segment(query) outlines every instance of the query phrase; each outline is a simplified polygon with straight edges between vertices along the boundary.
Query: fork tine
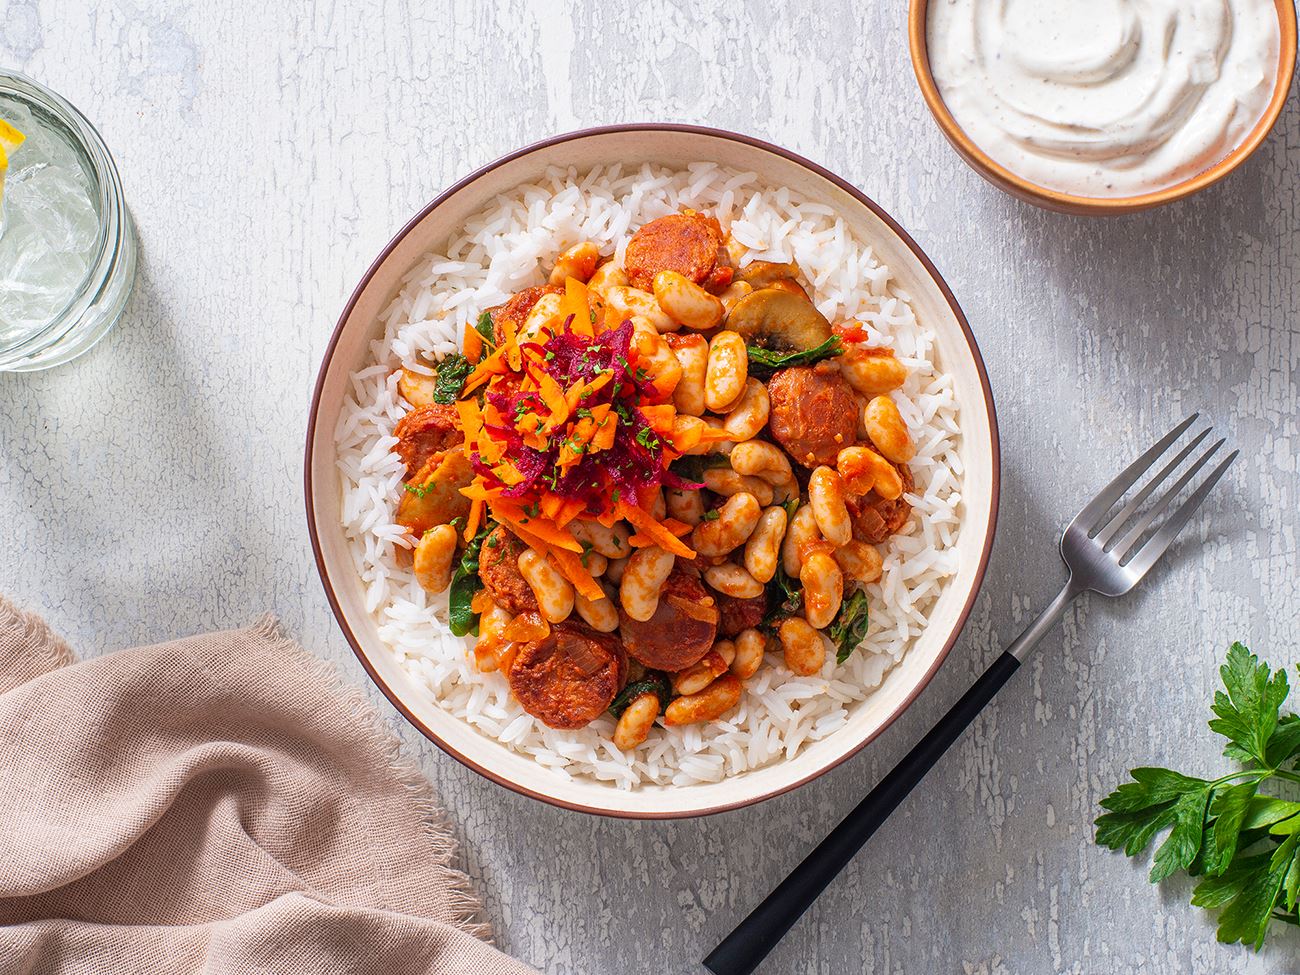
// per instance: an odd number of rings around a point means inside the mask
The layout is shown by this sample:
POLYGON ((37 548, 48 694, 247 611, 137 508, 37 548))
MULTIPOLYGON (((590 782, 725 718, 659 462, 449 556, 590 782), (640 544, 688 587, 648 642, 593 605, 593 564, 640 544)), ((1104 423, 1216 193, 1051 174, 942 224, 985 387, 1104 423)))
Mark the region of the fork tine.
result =
POLYGON ((1123 526, 1160 484, 1166 480, 1210 433, 1209 427, 1195 437, 1152 479, 1145 484, 1142 488, 1110 521, 1095 537, 1096 543, 1104 546, 1123 526))
POLYGON ((1239 451, 1233 450, 1211 473, 1196 491, 1172 514, 1151 539, 1142 546, 1126 566, 1129 571, 1139 577, 1145 574, 1164 553, 1223 475, 1238 457, 1239 451))
POLYGON ((1165 512, 1180 493, 1205 466, 1226 440, 1220 439, 1206 450, 1193 464, 1124 535, 1121 539, 1111 547, 1110 552, 1116 559, 1122 561, 1128 553, 1159 515, 1165 512))
POLYGON ((1199 417, 1199 413, 1193 413, 1124 470, 1082 509, 1071 524, 1071 528, 1077 526, 1091 531, 1125 493, 1156 461, 1199 417))

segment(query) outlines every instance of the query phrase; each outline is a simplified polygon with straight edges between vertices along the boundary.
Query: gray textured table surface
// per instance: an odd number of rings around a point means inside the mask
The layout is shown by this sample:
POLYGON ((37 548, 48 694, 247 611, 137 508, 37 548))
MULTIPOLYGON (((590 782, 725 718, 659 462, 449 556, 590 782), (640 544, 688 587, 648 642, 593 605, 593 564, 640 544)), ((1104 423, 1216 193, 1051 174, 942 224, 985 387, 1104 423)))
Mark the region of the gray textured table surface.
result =
POLYGON ((242 623, 271 608, 307 646, 365 680, 328 612, 310 556, 300 491, 300 458, 310 386, 338 310, 370 259, 413 211, 460 175, 529 140, 588 124, 638 120, 690 120, 751 133, 803 152, 861 186, 908 227, 945 275, 976 329, 997 394, 1004 453, 1000 538, 976 612, 948 663, 915 706, 859 757, 790 796, 704 821, 632 824, 567 814, 506 792, 456 764, 407 727, 377 691, 370 695, 438 787, 503 948, 552 973, 696 972, 701 957, 917 739, 1062 580, 1053 537, 1068 514, 1136 450, 1193 408, 1207 411, 1244 451, 1192 543, 1142 591, 1116 603, 1085 602, 768 962, 769 973, 1261 973, 1300 969, 1300 934, 1284 931, 1260 957, 1215 944, 1211 918, 1186 906, 1186 886, 1148 887, 1144 869, 1090 843, 1095 804, 1129 765, 1151 762, 1210 769, 1217 751, 1203 729, 1216 666, 1228 641, 1243 638, 1277 662, 1296 661, 1297 367, 1300 363, 1300 109, 1293 97, 1273 138, 1236 177, 1184 204, 1139 216, 1094 222, 1038 212, 987 187, 951 154, 926 112, 907 61, 902 3, 611 4, 336 2, 157 4, 112 0, 0 0, 0 59, 62 91, 100 126, 119 163, 143 244, 138 288, 117 331, 83 360, 40 376, 0 376, 0 587, 44 612, 85 653, 242 623))

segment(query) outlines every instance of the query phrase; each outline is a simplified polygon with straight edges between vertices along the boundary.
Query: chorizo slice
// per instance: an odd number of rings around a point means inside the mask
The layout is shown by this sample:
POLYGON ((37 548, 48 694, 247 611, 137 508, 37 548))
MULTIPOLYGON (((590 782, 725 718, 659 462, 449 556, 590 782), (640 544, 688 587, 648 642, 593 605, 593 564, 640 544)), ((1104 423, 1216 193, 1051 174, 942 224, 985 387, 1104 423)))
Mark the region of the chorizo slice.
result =
POLYGON ((515 335, 519 334, 531 310, 543 296, 549 293, 561 293, 563 289, 556 286, 547 285, 526 288, 515 294, 504 304, 488 310, 493 322, 494 341, 499 346, 505 337, 504 326, 508 320, 513 324, 515 335))
MULTIPOLYGON (((882 543, 905 526, 911 515, 912 507, 903 497, 887 501, 873 490, 864 496, 845 498, 851 518, 854 539, 872 544, 882 543)), ((907 465, 895 465, 903 484, 903 495, 915 491, 914 479, 907 465)))
POLYGON ((584 727, 606 711, 622 686, 627 670, 627 659, 621 642, 612 634, 602 634, 581 623, 567 621, 554 626, 546 638, 522 645, 511 663, 507 677, 512 692, 524 710, 552 728, 570 730, 584 727))
POLYGON ((513 614, 528 612, 540 612, 536 596, 519 571, 518 558, 525 547, 524 543, 502 526, 498 525, 484 540, 481 550, 479 568, 480 579, 496 604, 513 614))
POLYGON ((474 476, 473 468, 461 449, 454 449, 435 455, 406 483, 397 507, 396 521, 408 529, 417 539, 431 528, 468 516, 471 501, 461 493, 461 488, 469 486, 474 476))
POLYGON ((437 403, 413 409, 400 419, 394 427, 393 435, 398 438, 398 443, 391 449, 401 457, 406 466, 408 479, 418 472, 436 455, 463 444, 464 438, 458 423, 458 413, 454 405, 437 403))
POLYGON ((652 291, 655 275, 664 270, 677 271, 694 282, 712 290, 724 287, 730 282, 733 271, 730 267, 718 264, 722 233, 715 219, 692 211, 660 217, 644 225, 630 239, 625 250, 624 268, 632 286, 648 292, 652 291))
POLYGON ((834 466, 840 449, 856 444, 859 406, 853 391, 833 363, 820 363, 815 366, 794 367, 777 371, 768 383, 770 406, 769 427, 772 435, 794 460, 805 467, 813 468, 820 465, 834 466))
POLYGON ((746 629, 757 628, 767 614, 767 596, 763 595, 749 598, 740 598, 719 594, 717 598, 719 614, 718 634, 723 637, 734 638, 746 629))
POLYGON ((661 589, 657 608, 653 616, 645 622, 634 620, 620 608, 620 631, 626 651, 635 659, 649 668, 673 672, 679 671, 696 663, 712 648, 716 635, 719 611, 713 596, 694 572, 676 565, 661 589))

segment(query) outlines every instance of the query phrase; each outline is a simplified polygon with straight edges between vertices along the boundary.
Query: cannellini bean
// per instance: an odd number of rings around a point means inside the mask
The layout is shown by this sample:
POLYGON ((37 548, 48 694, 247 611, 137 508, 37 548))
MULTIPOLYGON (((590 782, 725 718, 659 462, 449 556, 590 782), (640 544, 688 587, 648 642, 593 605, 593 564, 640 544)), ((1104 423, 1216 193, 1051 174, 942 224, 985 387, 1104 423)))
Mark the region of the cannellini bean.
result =
POLYGON ((883 456, 894 463, 901 464, 910 461, 915 454, 915 445, 894 401, 886 395, 878 395, 869 402, 864 412, 864 421, 871 441, 883 456))
POLYGON ((743 680, 752 677, 763 663, 767 640, 762 632, 753 627, 742 631, 735 639, 735 655, 731 665, 731 672, 743 680))
POLYGON ((843 484, 837 471, 827 466, 819 466, 811 473, 808 486, 809 500, 819 530, 823 537, 837 546, 846 544, 852 536, 852 525, 845 501, 843 484))
POLYGON ((563 285, 567 279, 571 277, 586 283, 595 272, 599 258, 599 247, 591 242, 581 242, 563 251, 558 257, 547 282, 552 285, 563 285))
POLYGON ((703 690, 717 677, 728 670, 728 665, 724 658, 715 649, 709 651, 698 662, 674 675, 672 681, 673 691, 679 695, 691 695, 703 690))
POLYGON ((457 531, 450 525, 441 525, 424 532, 414 550, 413 563, 413 572, 418 583, 429 592, 438 593, 446 589, 451 581, 452 566, 457 544, 457 531))
POLYGON ((656 694, 649 692, 637 696, 628 706, 618 720, 613 737, 613 744, 622 751, 629 751, 636 748, 645 741, 660 711, 660 701, 656 694))
POLYGON ((667 489, 665 495, 669 514, 677 520, 693 527, 699 524, 703 521, 705 511, 703 495, 697 490, 667 489))
POLYGON ((608 558, 593 550, 586 553, 582 558, 582 563, 587 570, 594 578, 598 578, 604 575, 608 565, 608 558))
POLYGON ((774 484, 783 482, 793 474, 788 456, 778 447, 770 443, 750 439, 735 445, 730 456, 732 468, 738 473, 762 478, 774 484))
POLYGON ((716 334, 710 342, 705 381, 705 399, 707 408, 715 412, 724 413, 732 407, 744 392, 748 373, 748 354, 743 338, 735 331, 725 330, 716 334))
POLYGON ((808 623, 816 629, 824 629, 833 621, 839 610, 843 595, 843 574, 836 560, 827 552, 817 551, 810 554, 801 567, 799 577, 804 596, 804 613, 808 623))
POLYGON ((734 281, 718 296, 724 307, 725 312, 729 314, 732 308, 740 299, 753 292, 753 286, 746 281, 734 281))
POLYGON ((757 524, 762 510, 758 500, 751 494, 742 492, 731 496, 717 512, 717 518, 703 520, 691 533, 691 547, 704 557, 720 557, 728 554, 747 540, 757 524))
POLYGON ((599 265, 587 282, 589 291, 595 292, 603 297, 608 290, 614 287, 626 287, 630 283, 622 266, 611 260, 599 265))
POLYGON ((679 414, 699 417, 705 410, 705 381, 709 348, 707 340, 697 334, 677 334, 669 336, 667 340, 682 369, 681 379, 674 391, 674 404, 679 414))
POLYGON ((403 367, 399 372, 397 391, 413 407, 421 407, 431 405, 435 402, 434 397, 437 382, 436 377, 416 372, 403 367))
POLYGON ((720 656, 729 668, 734 661, 736 650, 735 645, 731 640, 721 639, 716 641, 712 649, 716 653, 720 656))
POLYGON ((739 702, 742 690, 741 681, 733 674, 727 673, 722 675, 702 691, 692 695, 679 697, 673 700, 665 711, 663 722, 665 726, 670 727, 715 720, 730 710, 739 702))
POLYGON ((878 581, 882 575, 883 565, 883 557, 875 546, 852 538, 848 543, 837 548, 832 555, 846 577, 864 585, 878 581))
POLYGON ((707 488, 717 494, 728 497, 744 492, 754 495, 760 505, 771 504, 772 486, 761 478, 741 475, 728 468, 718 467, 704 469, 702 479, 707 488))
POLYGON ((629 286, 614 285, 605 288, 603 294, 607 309, 606 322, 614 327, 626 320, 640 317, 646 320, 659 332, 671 332, 679 329, 680 325, 667 315, 660 307, 652 294, 629 286), (613 318, 608 317, 612 310, 613 318))
POLYGON ((773 504, 782 504, 800 497, 799 483, 792 472, 782 478, 770 480, 773 490, 773 504))
POLYGON ((893 500, 901 496, 903 487, 902 479, 897 468, 874 450, 863 446, 852 446, 841 450, 838 455, 836 467, 846 491, 854 495, 864 495, 874 489, 884 500, 893 500))
POLYGON ((628 557, 609 559, 605 574, 603 578, 607 581, 615 585, 620 585, 626 569, 628 557))
POLYGON ((741 396, 724 420, 724 428, 737 443, 751 440, 755 436, 767 425, 770 412, 770 398, 765 384, 756 379, 750 378, 746 382, 741 396))
POLYGON ((576 519, 568 523, 568 530, 579 543, 586 543, 597 553, 609 559, 624 558, 631 554, 632 549, 629 544, 630 531, 621 521, 612 527, 607 527, 594 520, 576 519))
POLYGON ((575 593, 575 608, 579 616, 596 631, 606 633, 615 631, 619 625, 619 617, 617 609, 612 601, 608 598, 593 600, 580 593, 575 593))
POLYGON ((701 331, 714 328, 720 323, 724 314, 724 306, 719 299, 678 272, 665 269, 656 274, 653 284, 655 298, 662 310, 675 321, 688 328, 701 331))
POLYGON ((561 622, 570 615, 574 607, 574 589, 549 560, 531 548, 527 548, 518 556, 518 569, 535 596, 544 619, 553 623, 561 622))
POLYGON ((634 331, 632 345, 640 360, 640 368, 644 368, 659 394, 664 397, 673 394, 682 376, 682 367, 672 350, 650 322, 641 316, 636 316, 632 319, 634 331))
POLYGON ((673 554, 657 547, 652 546, 639 549, 631 555, 623 572, 620 588, 620 599, 623 609, 632 619, 643 622, 652 618, 657 610, 660 590, 671 572, 675 559, 673 554))
POLYGON ((842 374, 854 390, 867 397, 887 393, 904 385, 908 375, 908 368, 897 359, 892 350, 885 348, 871 348, 858 343, 848 343, 845 351, 838 360, 842 374))
POLYGON ((743 567, 732 563, 723 563, 708 568, 703 573, 705 582, 712 588, 725 595, 743 599, 756 597, 762 594, 764 590, 763 583, 759 582, 743 567))
POLYGON ((787 668, 798 676, 813 676, 820 672, 826 660, 826 648, 821 634, 805 620, 794 617, 782 621, 778 631, 787 668))
POLYGON ((501 666, 497 653, 505 642, 504 635, 505 629, 513 621, 513 614, 492 602, 479 616, 479 635, 474 648, 475 663, 478 670, 485 673, 497 670, 501 666))
POLYGON ((785 572, 792 577, 798 577, 802 563, 801 548, 820 539, 821 537, 811 505, 805 504, 799 508, 789 522, 782 548, 782 561, 785 572))
POLYGON ((745 545, 743 562, 746 570, 757 582, 765 584, 775 576, 780 557, 780 551, 786 532, 788 517, 783 507, 776 506, 765 509, 745 545))
POLYGON ((558 331, 559 322, 560 295, 553 293, 549 293, 542 296, 533 306, 526 317, 519 335, 520 341, 538 336, 543 329, 548 329, 552 332, 558 331))

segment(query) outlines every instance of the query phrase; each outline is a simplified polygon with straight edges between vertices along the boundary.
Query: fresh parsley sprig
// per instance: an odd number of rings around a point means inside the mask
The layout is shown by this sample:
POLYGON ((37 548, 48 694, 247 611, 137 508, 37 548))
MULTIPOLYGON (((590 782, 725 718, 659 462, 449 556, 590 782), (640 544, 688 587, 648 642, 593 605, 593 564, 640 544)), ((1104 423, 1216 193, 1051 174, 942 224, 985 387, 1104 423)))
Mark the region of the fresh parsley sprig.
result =
POLYGON ((1273 671, 1240 643, 1234 643, 1220 672, 1225 690, 1216 693, 1209 728, 1228 740, 1223 754, 1244 767, 1210 781, 1161 768, 1133 768, 1131 778, 1100 802, 1107 811, 1096 820, 1096 843, 1134 857, 1146 849, 1157 834, 1169 830, 1154 857, 1149 879, 1156 884, 1180 870, 1202 879, 1193 890, 1192 905, 1220 910, 1217 935, 1220 942, 1249 944, 1258 951, 1273 919, 1300 925, 1300 802, 1261 791, 1266 784, 1295 793, 1300 780, 1295 764, 1300 752, 1300 715, 1279 713, 1290 691, 1285 670, 1273 671))

